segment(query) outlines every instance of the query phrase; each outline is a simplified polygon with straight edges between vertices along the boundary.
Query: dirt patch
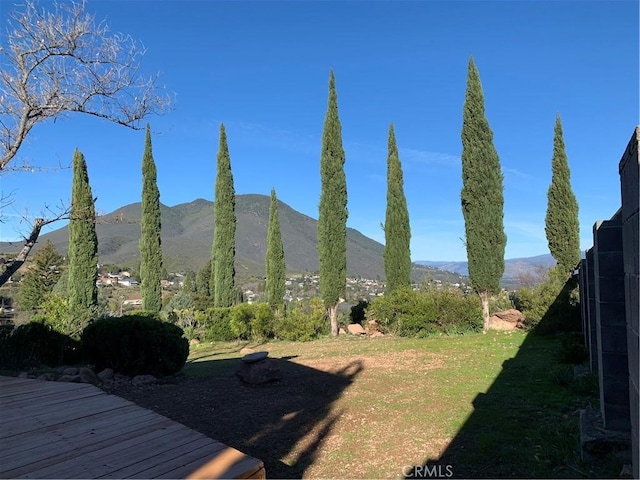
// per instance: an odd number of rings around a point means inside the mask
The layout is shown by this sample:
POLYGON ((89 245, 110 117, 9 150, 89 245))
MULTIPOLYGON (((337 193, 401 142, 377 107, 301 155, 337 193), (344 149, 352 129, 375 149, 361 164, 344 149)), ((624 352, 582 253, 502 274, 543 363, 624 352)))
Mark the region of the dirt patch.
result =
MULTIPOLYGON (((417 426, 404 426, 405 433, 398 432, 399 420, 411 402, 406 398, 397 400, 396 411, 386 412, 389 403, 382 400, 377 408, 375 398, 384 393, 395 392, 394 399, 402 396, 401 390, 412 387, 392 380, 399 371, 406 374, 442 368, 446 361, 436 355, 410 350, 404 352, 309 359, 279 359, 278 364, 283 373, 281 381, 259 387, 244 386, 235 375, 238 359, 217 360, 211 369, 214 373, 203 377, 178 376, 155 385, 135 387, 127 384, 114 386, 108 391, 168 417, 204 434, 264 461, 268 478, 351 477, 369 478, 377 470, 377 476, 397 476, 410 453, 420 460, 425 453, 424 442, 415 439, 417 426), (401 436, 414 439, 395 453, 396 460, 389 460, 389 440, 401 436), (359 461, 354 449, 366 451, 376 456, 376 460, 359 461), (399 464, 390 466, 389 461, 399 464)), ((419 438, 430 436, 430 432, 421 431, 419 438)))

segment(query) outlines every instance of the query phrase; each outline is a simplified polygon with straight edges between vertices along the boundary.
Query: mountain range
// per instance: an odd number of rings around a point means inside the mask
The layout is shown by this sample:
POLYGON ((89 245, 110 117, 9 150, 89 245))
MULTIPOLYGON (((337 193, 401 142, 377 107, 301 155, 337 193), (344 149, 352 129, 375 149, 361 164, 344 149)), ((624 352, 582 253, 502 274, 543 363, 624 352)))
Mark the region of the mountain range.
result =
MULTIPOLYGON (((555 259, 549 254, 545 254, 531 257, 509 259, 505 260, 505 269, 501 284, 505 287, 515 287, 527 284, 534 284, 539 282, 542 278, 547 270, 556 264, 555 259)), ((468 262, 428 261, 415 261, 416 264, 434 267, 443 270, 457 273, 463 276, 468 276, 468 262)))
MULTIPOLYGON (((167 271, 182 273, 199 270, 211 258, 214 218, 213 202, 201 198, 190 202, 170 207, 161 205, 163 263, 167 271)), ((264 276, 264 264, 266 252, 266 241, 269 218, 270 196, 247 194, 236 196, 236 277, 241 280, 264 276)), ((140 256, 139 250, 141 203, 134 203, 122 207, 108 214, 98 217, 96 223, 99 251, 99 262, 135 268, 140 256)), ((278 213, 285 255, 286 268, 289 273, 317 272, 319 268, 317 249, 317 220, 298 212, 283 202, 278 202, 278 213)), ((358 276, 371 279, 384 278, 383 245, 365 236, 355 229, 347 228, 347 272, 349 276, 358 276)), ((445 272, 431 266, 414 264, 412 275, 416 282, 428 274, 432 278, 452 283, 464 282, 464 277, 454 272, 445 272)), ((33 254, 48 238, 60 253, 68 251, 68 226, 40 236, 33 254)), ((0 242, 0 252, 9 254, 18 251, 22 246, 20 242, 0 242)))
MULTIPOLYGON (((214 218, 212 201, 198 199, 171 207, 161 205, 162 226, 161 237, 164 258, 163 263, 167 271, 182 273, 199 270, 211 258, 214 218)), ((236 196, 236 274, 238 279, 263 278, 270 202, 270 196, 254 194, 236 196)), ((141 203, 134 203, 122 207, 108 214, 98 217, 96 224, 99 246, 99 261, 103 264, 114 264, 134 269, 139 259, 139 250, 141 203)), ((292 274, 318 271, 317 236, 317 220, 298 212, 283 202, 278 202, 278 212, 284 248, 287 271, 292 274)), ((352 228, 347 228, 347 272, 349 276, 358 276, 371 279, 384 278, 383 245, 352 228)), ((451 283, 468 283, 466 262, 442 262, 420 261, 413 264, 412 276, 414 281, 420 281, 425 275, 433 279, 451 283)), ((529 258, 508 260, 503 283, 510 284, 527 275, 532 275, 539 269, 538 265, 548 266, 550 255, 529 258)), ((41 236, 33 252, 48 239, 52 242, 60 253, 68 251, 68 226, 59 229, 41 236)), ((0 253, 16 253, 22 246, 20 242, 0 242, 0 253)))

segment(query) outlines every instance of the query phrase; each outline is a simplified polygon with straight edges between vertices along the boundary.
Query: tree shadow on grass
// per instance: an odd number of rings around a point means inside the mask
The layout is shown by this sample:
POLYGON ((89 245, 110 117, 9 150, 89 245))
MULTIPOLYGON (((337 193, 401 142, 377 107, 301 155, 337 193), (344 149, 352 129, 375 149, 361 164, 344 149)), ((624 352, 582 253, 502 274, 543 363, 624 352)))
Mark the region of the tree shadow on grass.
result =
POLYGON ((301 478, 316 459, 317 453, 329 435, 342 412, 335 408, 334 403, 364 368, 360 361, 355 361, 338 371, 329 373, 290 361, 286 358, 274 359, 282 374, 282 380, 256 387, 243 384, 234 373, 242 360, 237 358, 194 362, 187 366, 188 375, 180 378, 177 382, 139 388, 128 387, 125 391, 113 392, 142 406, 153 410, 225 444, 263 461, 268 478, 301 478))
POLYGON ((597 385, 577 386, 573 383, 573 367, 567 364, 561 365, 562 344, 561 337, 567 332, 580 328, 579 306, 567 307, 567 300, 576 283, 571 278, 564 286, 535 329, 528 334, 514 357, 503 362, 502 369, 486 393, 479 393, 472 402, 474 410, 439 457, 426 459, 425 463, 403 473, 408 478, 577 478, 594 475, 599 477, 603 472, 587 471, 580 459, 578 424, 580 408, 590 407, 590 402, 597 402, 597 385))

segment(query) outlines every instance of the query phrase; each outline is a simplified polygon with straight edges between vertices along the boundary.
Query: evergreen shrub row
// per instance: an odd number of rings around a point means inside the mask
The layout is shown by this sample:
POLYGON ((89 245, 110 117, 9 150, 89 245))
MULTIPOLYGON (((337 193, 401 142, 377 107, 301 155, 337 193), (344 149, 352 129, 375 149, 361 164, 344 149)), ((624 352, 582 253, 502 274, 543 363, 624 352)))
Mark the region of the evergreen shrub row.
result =
POLYGON ((200 339, 208 342, 242 340, 251 340, 280 339, 292 341, 309 341, 327 333, 327 324, 322 305, 320 299, 314 299, 306 303, 298 302, 288 308, 285 315, 275 315, 267 303, 240 304, 229 308, 209 308, 203 312, 197 312, 197 319, 201 333, 200 339))
POLYGON ((455 334, 481 330, 483 325, 481 306, 478 295, 466 295, 456 291, 415 291, 408 287, 401 287, 387 295, 374 299, 366 309, 366 320, 375 320, 383 332, 408 337, 426 337, 437 333, 455 334))

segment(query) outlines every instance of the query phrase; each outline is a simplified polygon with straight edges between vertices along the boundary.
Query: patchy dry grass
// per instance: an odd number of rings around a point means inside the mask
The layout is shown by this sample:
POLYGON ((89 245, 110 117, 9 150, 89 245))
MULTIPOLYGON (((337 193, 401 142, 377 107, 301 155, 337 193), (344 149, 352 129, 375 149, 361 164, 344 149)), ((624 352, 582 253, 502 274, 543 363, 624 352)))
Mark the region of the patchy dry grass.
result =
POLYGON ((556 338, 497 332, 487 334, 421 339, 341 337, 306 343, 276 342, 248 347, 268 351, 270 357, 280 359, 283 381, 258 388, 242 385, 235 376, 243 344, 198 345, 192 349, 190 359, 177 383, 115 392, 265 461, 269 478, 402 478, 404 466, 432 464, 450 465, 456 477, 481 478, 551 477, 608 476, 613 472, 589 470, 578 459, 578 409, 597 399, 594 391, 578 393, 552 383, 547 372, 555 362, 559 343, 556 338))

